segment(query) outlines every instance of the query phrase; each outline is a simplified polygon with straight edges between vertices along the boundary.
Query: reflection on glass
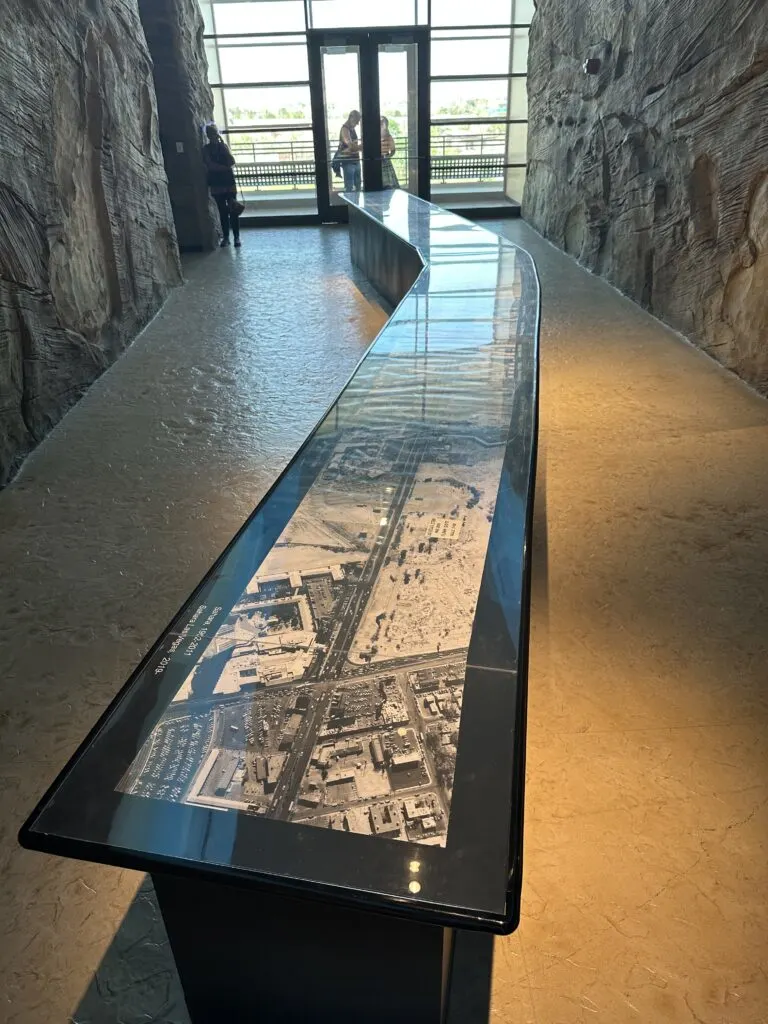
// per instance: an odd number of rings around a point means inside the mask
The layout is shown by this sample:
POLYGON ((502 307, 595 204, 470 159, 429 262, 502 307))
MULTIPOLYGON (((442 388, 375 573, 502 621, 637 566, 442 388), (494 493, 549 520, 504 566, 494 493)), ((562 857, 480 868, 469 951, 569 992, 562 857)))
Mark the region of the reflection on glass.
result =
MULTIPOLYGON (((263 558, 253 557, 265 518, 257 516, 219 566, 217 581, 170 643, 170 654, 155 675, 173 672, 172 699, 116 788, 131 796, 288 821, 309 827, 442 847, 448 840, 469 651, 509 433, 519 393, 517 312, 522 285, 514 248, 469 223, 429 216, 406 195, 373 193, 360 199, 400 235, 411 234, 430 260, 429 295, 409 294, 356 373, 302 457, 279 483, 266 509, 282 506, 274 522, 287 522, 263 558), (452 314, 440 303, 455 302, 452 314)), ((427 882, 421 857, 408 852, 408 889, 415 896, 427 882)))
POLYGON ((342 203, 339 194, 344 191, 355 192, 362 190, 362 138, 360 122, 361 94, 360 90, 359 47, 351 45, 321 47, 324 103, 329 160, 329 188, 331 204, 338 205, 342 203))
POLYGON ((416 195, 418 191, 417 49, 417 44, 385 44, 378 47, 382 149, 382 184, 384 189, 402 188, 416 195))
POLYGON ((510 862, 518 863, 521 826, 516 788, 525 698, 516 673, 519 640, 525 641, 523 559, 529 546, 527 499, 535 454, 535 373, 538 290, 531 258, 491 233, 399 191, 358 195, 357 203, 398 236, 412 240, 431 268, 419 277, 321 425, 157 645, 25 829, 28 845, 70 855, 89 843, 86 855, 155 870, 175 859, 214 877, 225 866, 314 890, 349 890, 379 909, 410 893, 455 924, 457 906, 496 927, 508 919, 510 862))

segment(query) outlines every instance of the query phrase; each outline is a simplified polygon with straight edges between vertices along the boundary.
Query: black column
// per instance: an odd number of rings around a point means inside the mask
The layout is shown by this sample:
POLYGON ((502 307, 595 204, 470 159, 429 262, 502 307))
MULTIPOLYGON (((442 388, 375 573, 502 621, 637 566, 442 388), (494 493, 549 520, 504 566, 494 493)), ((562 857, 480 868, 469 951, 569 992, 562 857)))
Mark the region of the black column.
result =
POLYGON ((207 68, 203 39, 203 22, 197 0, 139 0, 139 12, 153 63, 153 74, 158 111, 159 133, 179 246, 181 250, 205 250, 214 247, 217 240, 216 213, 209 197, 202 152, 201 125, 213 117, 213 98, 207 79, 207 68))
POLYGON ((365 191, 380 191, 382 187, 382 170, 380 124, 379 74, 378 53, 378 35, 369 32, 361 44, 360 55, 363 172, 363 186, 365 191))
POLYGON ((405 1021, 433 1024, 444 1023, 453 941, 452 930, 355 909, 232 886, 154 875, 153 882, 193 1024, 264 1022, 268 1024, 327 1022, 338 1024, 389 1024, 405 1021))

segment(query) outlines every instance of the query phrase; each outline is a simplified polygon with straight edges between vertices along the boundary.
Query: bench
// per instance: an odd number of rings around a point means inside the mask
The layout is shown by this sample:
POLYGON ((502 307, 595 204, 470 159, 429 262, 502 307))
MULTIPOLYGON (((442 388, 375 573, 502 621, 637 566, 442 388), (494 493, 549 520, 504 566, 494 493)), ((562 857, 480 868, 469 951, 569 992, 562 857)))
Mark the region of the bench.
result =
POLYGON ((236 164, 234 170, 237 183, 244 188, 264 188, 278 186, 288 186, 293 187, 301 185, 315 186, 315 161, 309 161, 292 161, 250 164, 236 164))
MULTIPOLYGON (((239 163, 234 166, 235 178, 241 188, 258 189, 280 186, 284 187, 315 186, 315 160, 297 161, 282 161, 258 163, 239 163)), ((482 181, 502 178, 504 171, 504 158, 502 154, 488 155, 471 154, 462 156, 432 156, 431 161, 431 180, 437 182, 448 181, 482 181)))
POLYGON ((484 181, 503 178, 504 172, 504 154, 471 154, 462 156, 433 156, 431 160, 431 181, 437 181, 456 180, 461 181, 484 181))
POLYGON ((515 929, 520 915, 532 512, 537 439, 539 289, 531 256, 496 235, 403 192, 349 195, 351 258, 398 306, 338 398, 67 764, 22 829, 19 840, 30 849, 150 872, 193 1023, 254 1020, 443 1022, 455 928, 505 933, 515 929))

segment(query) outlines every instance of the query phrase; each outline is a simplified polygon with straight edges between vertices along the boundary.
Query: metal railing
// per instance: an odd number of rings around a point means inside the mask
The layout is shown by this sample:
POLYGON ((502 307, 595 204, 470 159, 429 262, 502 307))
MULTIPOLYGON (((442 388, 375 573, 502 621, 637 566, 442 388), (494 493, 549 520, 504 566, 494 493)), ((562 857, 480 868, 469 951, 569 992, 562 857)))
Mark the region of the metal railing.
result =
POLYGON ((257 164, 277 162, 293 162, 314 161, 314 150, 312 141, 282 140, 245 140, 235 135, 228 144, 232 153, 238 163, 250 163, 257 164))
MULTIPOLYGON (((247 138, 233 132, 228 142, 237 163, 235 171, 240 186, 249 191, 267 191, 273 194, 277 191, 305 190, 314 183, 315 166, 312 140, 247 138)), ((501 133, 434 135, 431 140, 431 184, 451 185, 460 183, 489 184, 503 180, 505 155, 505 135, 501 133)), ((395 136, 396 150, 392 162, 399 181, 408 181, 407 139, 395 136)), ((329 139, 329 155, 333 155, 337 142, 329 139)))

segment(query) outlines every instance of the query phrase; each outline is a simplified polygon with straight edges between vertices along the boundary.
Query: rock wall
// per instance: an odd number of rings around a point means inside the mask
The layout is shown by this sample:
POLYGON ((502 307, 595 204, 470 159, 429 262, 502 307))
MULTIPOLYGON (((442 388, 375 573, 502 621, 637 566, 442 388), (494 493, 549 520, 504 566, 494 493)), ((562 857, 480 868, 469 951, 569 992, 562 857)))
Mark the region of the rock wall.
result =
POLYGON ((547 237, 690 338, 753 385, 768 393, 768 8, 762 0, 539 0, 531 31, 529 77, 529 167, 522 214, 547 237), (602 61, 598 75, 586 75, 582 67, 588 57, 602 61))
POLYGON ((3 0, 0 104, 4 138, 0 150, 0 485, 7 481, 22 459, 122 350, 159 307, 170 288, 180 282, 180 264, 157 130, 157 114, 150 62, 135 0, 3 0))
POLYGON ((139 10, 152 59, 159 118, 159 130, 179 246, 183 250, 213 249, 218 239, 218 215, 209 195, 202 157, 202 138, 200 126, 213 119, 213 96, 208 84, 204 37, 204 24, 198 0, 139 0, 139 10))

